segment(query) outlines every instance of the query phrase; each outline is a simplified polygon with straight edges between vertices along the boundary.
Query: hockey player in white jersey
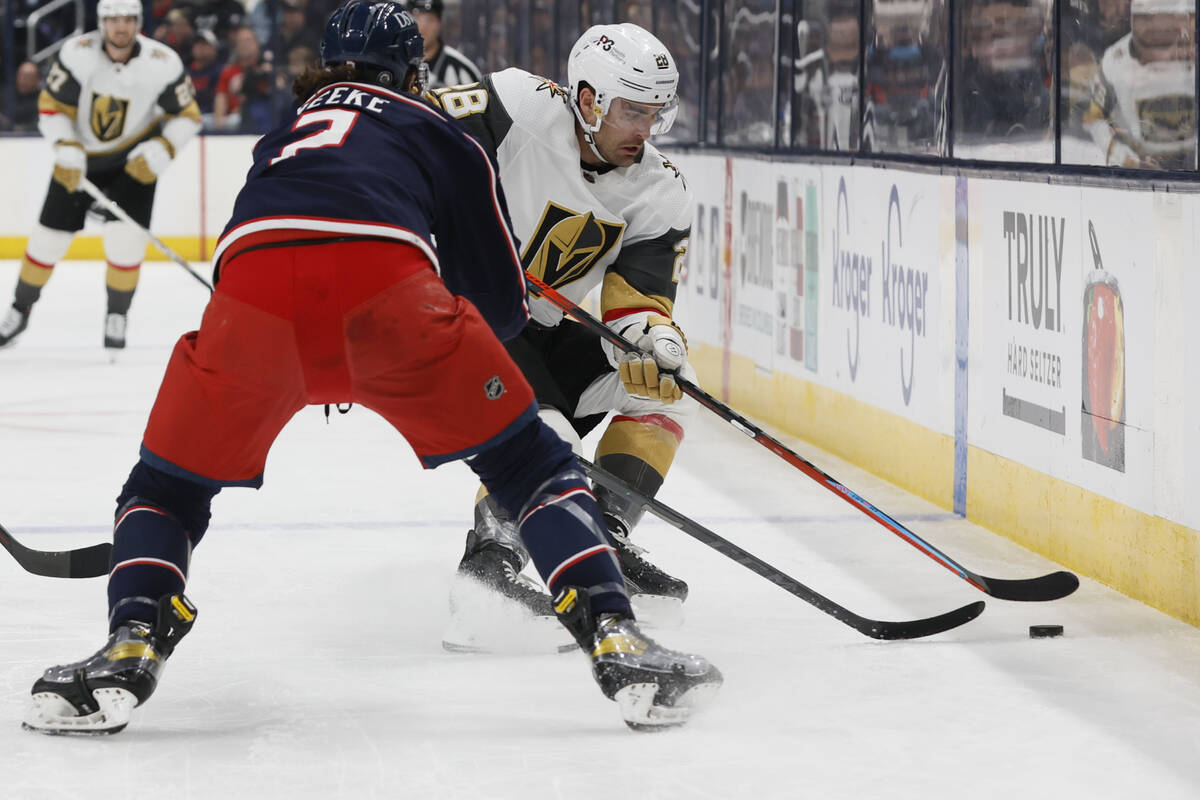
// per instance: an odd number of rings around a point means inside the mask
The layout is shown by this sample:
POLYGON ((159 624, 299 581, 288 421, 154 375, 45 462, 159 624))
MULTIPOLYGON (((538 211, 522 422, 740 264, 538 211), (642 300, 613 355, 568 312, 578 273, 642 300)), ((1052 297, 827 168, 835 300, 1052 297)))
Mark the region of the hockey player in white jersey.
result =
POLYGON ((1092 102, 1084 118, 1085 127, 1103 154, 1107 165, 1157 169, 1196 169, 1195 41, 1195 7, 1191 0, 1133 0, 1131 4, 1131 31, 1106 49, 1092 87, 1092 102))
MULTIPOLYGON (((39 101, 39 131, 54 147, 53 173, 37 226, 29 237, 11 307, 0 321, 0 347, 8 345, 27 327, 31 312, 56 263, 65 256, 75 234, 82 228, 93 198, 78 188, 84 175, 142 226, 149 227, 156 181, 182 147, 196 134, 202 123, 189 76, 177 54, 167 46, 138 33, 143 16, 140 0, 101 0, 97 7, 100 29, 66 40, 49 70, 39 101)), ((107 309, 104 328, 104 347, 117 349, 125 347, 126 318, 138 280, 146 243, 144 234, 134 226, 114 219, 107 212, 102 234, 106 263, 107 309)))
MULTIPOLYGON (((531 299, 532 323, 505 345, 534 388, 544 418, 566 440, 575 443, 615 411, 597 447, 596 462, 649 497, 659 490, 697 404, 676 386, 672 373, 697 380, 687 360, 685 336, 672 319, 677 280, 686 254, 694 202, 683 175, 647 140, 670 129, 677 110, 678 70, 666 47, 645 29, 628 23, 590 27, 576 43, 569 56, 567 88, 515 67, 487 75, 480 83, 434 91, 431 97, 496 153, 525 269, 577 303, 599 286, 601 318, 611 327, 640 346, 646 355, 631 361, 583 326, 563 318, 562 312, 541 298, 531 299)), ((509 519, 481 492, 459 571, 544 616, 552 616, 548 596, 518 578, 527 558, 509 519)), ((687 584, 647 561, 627 539, 643 510, 599 486, 595 489, 639 615, 667 612, 674 616, 687 593, 687 584)), ((472 648, 471 632, 452 626, 445 643, 451 649, 472 648)))

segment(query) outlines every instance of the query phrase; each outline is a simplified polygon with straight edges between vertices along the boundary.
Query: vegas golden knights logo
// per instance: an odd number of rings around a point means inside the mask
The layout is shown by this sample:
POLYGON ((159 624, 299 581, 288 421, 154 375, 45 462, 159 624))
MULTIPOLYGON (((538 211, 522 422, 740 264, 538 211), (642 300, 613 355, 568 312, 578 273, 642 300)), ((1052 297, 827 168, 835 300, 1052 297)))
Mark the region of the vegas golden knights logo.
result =
POLYGON ((102 143, 118 139, 122 134, 126 124, 129 101, 109 96, 96 96, 92 102, 91 125, 94 134, 102 143))
POLYGON ((623 233, 624 225, 596 219, 592 213, 579 214, 554 203, 548 203, 539 224, 529 239, 522 255, 522 265, 535 276, 553 287, 559 287, 582 277, 614 247, 623 233))

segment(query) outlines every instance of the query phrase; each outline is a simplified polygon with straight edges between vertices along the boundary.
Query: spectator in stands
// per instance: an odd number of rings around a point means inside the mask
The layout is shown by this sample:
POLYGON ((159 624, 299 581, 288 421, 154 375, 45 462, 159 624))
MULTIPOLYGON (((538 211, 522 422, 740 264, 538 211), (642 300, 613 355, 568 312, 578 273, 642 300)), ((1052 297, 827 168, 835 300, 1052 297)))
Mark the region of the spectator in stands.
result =
POLYGON ((214 128, 214 102, 218 85, 224 66, 218 59, 219 47, 216 35, 208 29, 200 29, 194 41, 191 54, 192 58, 188 69, 195 91, 195 96, 201 112, 203 124, 206 130, 214 128))
POLYGON ((220 130, 251 132, 266 132, 271 122, 270 98, 272 82, 270 74, 270 64, 263 64, 258 37, 250 27, 242 26, 232 31, 233 47, 233 62, 222 71, 218 83, 213 108, 215 127, 220 130), (247 102, 256 104, 248 109, 244 107, 247 102), (265 90, 261 84, 266 79, 265 90))
POLYGON ((1049 133, 1052 99, 1042 30, 1045 12, 1038 0, 974 0, 963 6, 964 39, 961 131, 974 141, 997 141, 1014 137, 1042 139, 1049 133))
POLYGON ((306 0, 284 0, 280 4, 280 23, 277 33, 277 43, 278 53, 284 54, 285 60, 295 47, 309 47, 315 51, 319 41, 316 32, 308 27, 306 12, 306 0))
POLYGON ((163 23, 154 32, 154 38, 168 45, 179 54, 182 61, 187 62, 191 55, 192 44, 196 35, 196 29, 186 11, 180 8, 172 8, 166 15, 163 23))
MULTIPOLYGON (((212 30, 220 44, 224 45, 233 30, 245 23, 248 17, 245 9, 240 0, 185 0, 192 10, 191 16, 197 28, 212 30)), ((266 5, 266 0, 258 0, 259 5, 266 5)), ((227 51, 222 50, 222 55, 227 51)))
POLYGON ((320 61, 316 47, 308 44, 297 44, 286 52, 286 70, 277 71, 273 103, 277 125, 294 116, 297 104, 294 97, 293 87, 296 79, 310 68, 319 68, 320 61))
POLYGON ((15 78, 16 102, 9 125, 10 130, 21 132, 35 132, 38 127, 38 98, 40 91, 41 77, 37 66, 33 62, 25 61, 18 67, 15 78))
POLYGON ((408 0, 405 5, 415 19, 424 40, 425 53, 424 57, 429 66, 429 88, 433 89, 447 86, 474 83, 483 79, 478 67, 460 51, 446 44, 441 40, 442 16, 444 9, 443 0, 408 0))

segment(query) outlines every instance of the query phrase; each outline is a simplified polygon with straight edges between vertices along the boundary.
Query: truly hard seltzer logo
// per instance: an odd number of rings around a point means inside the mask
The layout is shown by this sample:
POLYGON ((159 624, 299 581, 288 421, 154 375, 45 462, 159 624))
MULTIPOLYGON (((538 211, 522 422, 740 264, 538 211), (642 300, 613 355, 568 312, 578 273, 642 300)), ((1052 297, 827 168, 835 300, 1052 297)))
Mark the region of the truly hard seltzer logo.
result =
POLYGON ((1062 386, 1062 356, 1053 349, 1064 329, 1062 314, 1062 276, 1066 235, 1066 218, 1051 215, 1004 211, 1002 217, 1007 260, 1007 312, 1011 335, 1007 348, 1006 373, 1016 380, 1008 381, 1002 391, 1003 414, 1060 435, 1065 435, 1065 405, 1057 402, 1052 405, 1038 402, 1028 398, 1038 395, 1057 397, 1062 386))

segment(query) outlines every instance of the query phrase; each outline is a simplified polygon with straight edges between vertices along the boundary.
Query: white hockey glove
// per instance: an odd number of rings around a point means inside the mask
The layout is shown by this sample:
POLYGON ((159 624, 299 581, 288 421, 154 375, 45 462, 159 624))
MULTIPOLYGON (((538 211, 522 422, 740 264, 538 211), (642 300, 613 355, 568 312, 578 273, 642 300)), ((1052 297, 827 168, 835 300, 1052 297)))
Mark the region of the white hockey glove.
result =
POLYGON ((70 140, 62 140, 55 144, 55 160, 53 170, 53 179, 63 185, 67 191, 73 193, 78 189, 86 167, 86 154, 82 146, 78 141, 70 140))
POLYGON ((144 141, 135 146, 129 153, 125 167, 125 171, 136 180, 144 184, 153 184, 170 163, 173 157, 172 153, 173 149, 164 137, 156 137, 144 141))
POLYGON ((671 373, 680 370, 686 361, 686 339, 676 324, 667 317, 649 311, 621 318, 610 326, 638 347, 642 354, 621 353, 614 347, 609 352, 610 362, 614 360, 625 389, 629 394, 671 404, 682 398, 682 391, 671 373))
POLYGON ((1143 160, 1137 152, 1129 145, 1115 137, 1114 137, 1110 145, 1106 160, 1107 165, 1134 168, 1143 166, 1143 160))

